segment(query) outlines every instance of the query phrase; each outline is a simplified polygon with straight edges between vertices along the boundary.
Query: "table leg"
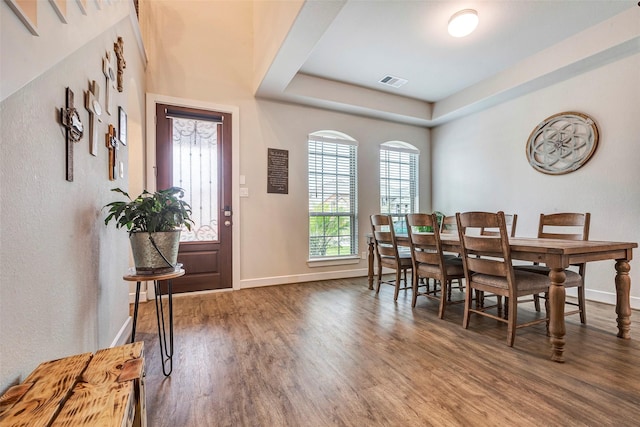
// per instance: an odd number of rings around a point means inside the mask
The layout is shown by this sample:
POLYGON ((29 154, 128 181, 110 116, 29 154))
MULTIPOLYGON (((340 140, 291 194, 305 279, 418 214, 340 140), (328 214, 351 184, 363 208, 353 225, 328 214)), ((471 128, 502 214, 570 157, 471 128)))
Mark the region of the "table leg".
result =
POLYGON ((141 283, 139 280, 136 285, 136 291, 134 308, 133 323, 131 341, 131 343, 135 342, 135 337, 137 321, 139 303, 140 289, 141 283))
POLYGON ((374 266, 374 244, 371 238, 368 243, 368 289, 372 290, 373 288, 374 266))
POLYGON ((616 312, 617 316, 618 332, 617 336, 624 339, 630 339, 630 317, 631 313, 630 300, 630 284, 631 280, 629 275, 630 267, 628 260, 624 259, 617 260, 615 265, 616 273, 615 281, 617 298, 616 299, 616 312))
POLYGON ((163 373, 165 376, 169 376, 172 371, 173 343, 173 318, 172 295, 172 281, 167 279, 168 315, 169 339, 167 343, 164 310, 161 295, 159 281, 154 281, 155 296, 159 343, 163 373))
POLYGON ((558 362, 564 362, 564 357, 565 335, 566 333, 564 312, 566 293, 564 285, 566 275, 563 268, 552 268, 549 274, 550 279, 549 298, 549 330, 551 338, 552 351, 551 360, 558 362))

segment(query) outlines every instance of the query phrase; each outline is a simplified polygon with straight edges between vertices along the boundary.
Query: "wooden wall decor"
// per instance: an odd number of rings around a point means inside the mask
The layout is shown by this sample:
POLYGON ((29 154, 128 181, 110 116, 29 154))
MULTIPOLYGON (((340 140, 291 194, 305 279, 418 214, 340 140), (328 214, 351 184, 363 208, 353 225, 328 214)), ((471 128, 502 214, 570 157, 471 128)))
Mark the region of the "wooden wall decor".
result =
POLYGON ((63 23, 67 23, 66 15, 67 9, 67 0, 49 0, 50 3, 52 7, 61 21, 63 23))
POLYGON ((106 144, 105 144, 109 151, 109 180, 116 180, 117 176, 117 152, 119 149, 119 142, 117 138, 117 134, 115 128, 112 124, 109 124, 109 129, 106 135, 106 144))
POLYGON ((67 86, 66 91, 66 106, 60 110, 60 118, 61 124, 65 127, 66 141, 66 180, 72 182, 73 180, 73 144, 80 141, 83 135, 84 128, 77 110, 74 106, 74 93, 67 86))
POLYGON ((107 51, 105 57, 103 57, 103 73, 105 76, 106 81, 105 92, 105 104, 104 102, 105 111, 109 114, 111 114, 111 89, 115 87, 115 72, 114 65, 113 56, 110 51, 107 51))
POLYGON ((83 15, 87 15, 86 5, 86 1, 88 0, 76 0, 76 4, 77 4, 80 10, 83 15))
POLYGON ((543 173, 553 175, 567 174, 580 168, 591 158, 597 148, 599 137, 598 127, 593 119, 585 114, 577 112, 563 112, 548 117, 532 131, 527 141, 526 152, 529 163, 535 169, 543 173))
POLYGON ((32 35, 39 36, 37 29, 37 12, 38 4, 37 0, 4 0, 32 35))
POLYGON ((119 92, 123 92, 123 71, 126 66, 126 62, 124 58, 124 49, 123 45, 124 43, 122 37, 118 37, 116 43, 114 43, 114 49, 117 59, 117 88, 119 92))
POLYGON ((94 79, 89 86, 89 90, 85 94, 85 107, 89 113, 89 129, 90 151, 91 155, 97 156, 98 150, 98 133, 97 135, 98 127, 96 121, 100 122, 101 121, 100 117, 102 112, 102 107, 99 101, 99 87, 96 81, 94 79))

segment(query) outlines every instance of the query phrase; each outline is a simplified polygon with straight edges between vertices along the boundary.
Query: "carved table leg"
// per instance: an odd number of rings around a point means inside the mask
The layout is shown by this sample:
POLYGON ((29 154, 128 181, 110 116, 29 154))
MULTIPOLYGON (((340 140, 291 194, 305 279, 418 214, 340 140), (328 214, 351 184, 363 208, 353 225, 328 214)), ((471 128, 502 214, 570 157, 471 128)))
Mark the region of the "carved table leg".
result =
POLYGON ((616 312, 617 316, 618 332, 617 336, 624 339, 630 339, 630 317, 631 313, 630 300, 630 282, 631 282, 629 274, 630 268, 629 262, 625 259, 618 259, 615 265, 615 268, 617 273, 615 278, 616 292, 616 312))
POLYGON ((369 239, 368 244, 368 287, 371 291, 373 288, 374 265, 374 246, 373 239, 369 239))
POLYGON ((564 362, 564 355, 565 337, 566 331, 565 327, 564 310, 566 294, 564 284, 566 278, 566 274, 562 268, 553 268, 549 274, 550 279, 549 300, 549 330, 551 338, 552 351, 551 360, 558 362, 564 362))

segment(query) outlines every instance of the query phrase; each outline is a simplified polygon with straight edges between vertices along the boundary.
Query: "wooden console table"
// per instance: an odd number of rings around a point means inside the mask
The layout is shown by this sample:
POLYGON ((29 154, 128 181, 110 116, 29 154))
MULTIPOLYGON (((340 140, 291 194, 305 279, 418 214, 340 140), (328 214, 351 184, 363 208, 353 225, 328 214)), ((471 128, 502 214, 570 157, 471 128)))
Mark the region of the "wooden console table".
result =
POLYGON ((28 426, 32 427, 59 426, 89 427, 102 426, 124 426, 147 427, 144 382, 144 344, 139 342, 102 350, 95 353, 86 353, 42 363, 26 378, 22 384, 11 387, 0 398, 0 425, 7 427, 28 426))

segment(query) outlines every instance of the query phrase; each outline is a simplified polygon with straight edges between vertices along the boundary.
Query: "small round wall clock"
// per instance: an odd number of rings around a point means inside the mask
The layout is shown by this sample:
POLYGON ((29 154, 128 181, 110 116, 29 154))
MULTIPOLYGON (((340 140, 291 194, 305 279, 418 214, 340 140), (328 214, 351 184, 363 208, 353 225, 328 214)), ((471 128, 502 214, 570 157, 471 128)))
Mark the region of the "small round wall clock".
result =
POLYGON ((583 166, 592 156, 596 150, 599 138, 598 128, 594 120, 585 114, 577 112, 562 112, 549 117, 539 124, 531 133, 527 141, 526 152, 529 163, 535 169, 545 174, 558 175, 572 172, 583 166))

